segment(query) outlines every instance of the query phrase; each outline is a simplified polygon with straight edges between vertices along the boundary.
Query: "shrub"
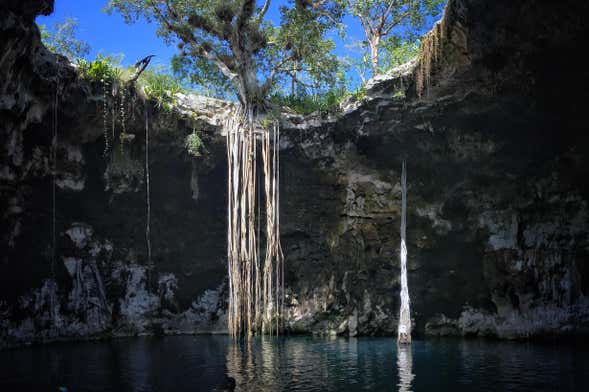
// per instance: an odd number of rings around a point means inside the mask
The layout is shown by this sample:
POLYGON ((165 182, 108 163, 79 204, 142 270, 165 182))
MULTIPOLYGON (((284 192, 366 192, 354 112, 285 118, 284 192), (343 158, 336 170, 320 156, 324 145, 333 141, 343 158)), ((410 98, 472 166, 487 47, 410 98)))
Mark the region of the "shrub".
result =
POLYGON ((183 90, 181 79, 161 68, 159 69, 148 69, 142 73, 138 81, 138 82, 143 88, 148 98, 154 100, 157 108, 164 111, 170 111, 175 103, 175 95, 183 90))
POLYGON ((119 65, 120 61, 111 55, 106 56, 99 54, 95 60, 90 61, 83 59, 79 59, 77 62, 79 73, 81 78, 94 82, 106 82, 110 83, 115 82, 121 82, 126 73, 119 65))

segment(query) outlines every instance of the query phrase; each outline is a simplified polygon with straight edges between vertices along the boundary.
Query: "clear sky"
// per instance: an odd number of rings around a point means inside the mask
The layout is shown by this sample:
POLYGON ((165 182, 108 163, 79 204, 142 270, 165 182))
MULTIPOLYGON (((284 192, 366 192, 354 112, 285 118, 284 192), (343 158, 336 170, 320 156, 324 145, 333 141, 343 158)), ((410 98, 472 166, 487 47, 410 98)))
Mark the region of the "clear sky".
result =
MULTIPOLYGON (((37 18, 37 23, 46 25, 50 31, 55 22, 63 22, 67 16, 78 20, 78 31, 77 38, 88 43, 92 49, 88 58, 93 59, 98 53, 107 54, 124 54, 123 65, 133 65, 137 60, 151 54, 157 55, 153 63, 168 66, 172 57, 177 51, 176 46, 168 46, 155 34, 156 26, 141 20, 134 24, 130 25, 125 24, 121 16, 116 13, 109 15, 103 11, 109 0, 55 0, 55 6, 54 13, 49 16, 41 16, 37 18)), ((361 56, 360 52, 349 47, 352 43, 362 39, 364 35, 359 22, 351 16, 346 16, 343 22, 347 26, 346 35, 344 41, 334 34, 333 38, 336 44, 335 53, 341 57, 357 58, 361 56)), ((279 24, 279 6, 285 4, 288 0, 274 0, 266 17, 276 24, 279 24)), ((347 77, 357 82, 357 77, 352 70, 347 77)), ((429 30, 435 21, 431 20, 427 24, 425 31, 429 30)))

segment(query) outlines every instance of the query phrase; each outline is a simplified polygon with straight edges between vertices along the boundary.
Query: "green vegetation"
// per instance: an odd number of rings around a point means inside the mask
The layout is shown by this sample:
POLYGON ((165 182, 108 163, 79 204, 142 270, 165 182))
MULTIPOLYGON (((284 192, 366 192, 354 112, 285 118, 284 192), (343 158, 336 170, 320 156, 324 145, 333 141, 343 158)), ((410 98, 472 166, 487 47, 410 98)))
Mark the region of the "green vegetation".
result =
POLYGON ((274 105, 293 111, 298 114, 305 115, 316 112, 323 113, 337 112, 341 103, 348 98, 360 103, 366 99, 366 90, 363 86, 353 91, 349 91, 344 87, 341 88, 330 90, 324 93, 310 94, 286 95, 279 93, 272 94, 269 99, 274 105))
MULTIPOLYGON (((285 110, 304 115, 315 113, 335 113, 346 98, 360 103, 366 99, 365 83, 368 75, 382 74, 416 57, 420 50, 419 36, 427 19, 438 14, 446 0, 311 0, 307 1, 291 0, 279 8, 280 22, 277 26, 264 18, 271 1, 265 1, 263 7, 253 0, 172 0, 164 2, 153 0, 109 0, 109 12, 118 11, 130 23, 143 16, 159 25, 159 33, 166 41, 179 43, 179 53, 174 58, 170 68, 161 67, 147 68, 136 81, 137 86, 160 112, 172 112, 176 94, 189 90, 220 98, 238 100, 258 113, 270 110, 275 113, 285 110), (341 22, 345 12, 358 17, 364 29, 365 38, 355 44, 364 52, 360 59, 346 62, 334 55, 333 34, 343 37, 344 26, 341 22), (361 74, 362 86, 351 90, 345 76, 351 64, 361 74)), ((80 78, 102 86, 106 152, 117 140, 123 145, 128 135, 125 128, 129 99, 126 85, 134 72, 134 68, 122 66, 122 55, 99 55, 93 60, 87 59, 90 47, 77 37, 78 23, 74 18, 67 18, 61 23, 56 23, 49 29, 43 25, 39 26, 43 42, 50 50, 68 57, 77 64, 80 78), (107 109, 112 119, 108 127, 114 130, 107 136, 107 109), (117 137, 114 131, 117 123, 122 127, 117 137)), ((185 146, 192 157, 203 154, 203 143, 198 133, 194 132, 185 139, 185 146)), ((418 75, 418 89, 422 90, 427 77, 427 68, 418 75)), ((396 91, 392 98, 404 99, 405 91, 396 91)), ((424 49, 437 44, 428 44, 427 35, 424 39, 424 49)))
POLYGON ((157 69, 147 69, 142 73, 137 82, 141 86, 142 86, 148 98, 155 102, 155 106, 162 111, 169 112, 171 111, 175 102, 175 95, 178 93, 186 90, 182 83, 181 79, 168 72, 162 68, 157 69))
POLYGON ((404 64, 413 59, 418 57, 420 49, 420 44, 419 40, 411 42, 405 41, 401 41, 397 36, 393 36, 386 39, 382 44, 383 54, 380 59, 379 64, 379 73, 385 74, 392 69, 404 64))
MULTIPOLYGON (((171 111, 174 104, 174 97, 177 93, 189 90, 180 78, 174 75, 163 67, 158 68, 145 70, 140 76, 137 81, 137 85, 143 89, 148 99, 152 100, 158 109, 167 112, 171 111)), ((113 55, 105 56, 100 54, 93 60, 78 59, 77 64, 80 78, 96 83, 115 84, 119 86, 124 86, 131 77, 133 73, 132 68, 121 66, 121 58, 113 55)))
POLYGON ((280 8, 281 21, 278 26, 265 19, 271 1, 267 1, 260 7, 255 0, 176 0, 172 1, 140 0, 110 0, 108 10, 112 12, 119 12, 127 22, 132 23, 142 17, 159 25, 158 34, 169 42, 178 42, 180 52, 174 63, 176 70, 190 76, 191 81, 204 85, 210 84, 225 89, 239 100, 246 108, 263 111, 268 98, 277 87, 283 88, 290 83, 292 94, 299 86, 328 89, 334 80, 338 65, 337 59, 333 52, 333 42, 327 35, 338 26, 343 13, 343 0, 290 1, 280 8))
POLYGON ((67 17, 64 21, 60 23, 56 22, 49 31, 46 25, 39 25, 39 27, 43 44, 51 51, 67 57, 73 60, 87 56, 90 51, 90 47, 87 43, 76 38, 76 34, 78 29, 78 24, 76 19, 67 17))
POLYGON ((204 149, 204 145, 199 133, 194 130, 191 134, 186 137, 185 143, 185 147, 190 156, 196 157, 200 157, 202 154, 204 149))
POLYGON ((78 59, 77 64, 80 77, 91 82, 95 82, 112 83, 114 82, 121 83, 124 75, 128 74, 120 65, 120 59, 112 55, 107 56, 99 54, 95 59, 91 61, 84 59, 78 59))
POLYGON ((343 99, 347 96, 347 92, 344 90, 331 90, 325 93, 311 94, 285 95, 279 92, 274 94, 269 98, 272 103, 279 107, 289 109, 295 112, 295 113, 304 115, 319 111, 320 112, 327 112, 335 110, 343 99))
POLYGON ((360 44, 365 53, 357 67, 363 80, 367 79, 365 73, 370 70, 372 76, 385 72, 391 68, 402 64, 418 54, 418 40, 419 32, 423 28, 428 17, 434 17, 439 15, 446 0, 346 0, 349 12, 359 19, 364 30, 365 38, 360 44))
MULTIPOLYGON (((382 74, 416 57, 420 49, 419 36, 426 22, 440 13, 445 0, 310 0, 306 1, 290 0, 279 8, 281 22, 277 25, 265 19, 271 1, 265 1, 263 5, 251 0, 172 0, 164 2, 152 0, 110 0, 106 11, 121 13, 128 23, 143 17, 159 25, 158 33, 168 42, 177 42, 180 50, 172 61, 170 69, 146 69, 137 82, 159 110, 169 112, 173 107, 175 94, 189 89, 197 93, 227 99, 237 99, 255 106, 284 106, 298 114, 333 111, 345 98, 352 96, 360 101, 366 93, 362 87, 352 91, 341 78, 350 64, 358 72, 364 84, 369 76, 382 74), (334 54, 334 33, 344 38, 345 27, 341 22, 345 12, 359 19, 364 29, 365 38, 354 45, 364 52, 360 58, 345 62, 334 54)), ((61 23, 57 23, 49 29, 45 25, 40 26, 43 41, 49 49, 73 59, 78 65, 81 77, 92 82, 122 86, 132 73, 132 69, 121 66, 121 57, 100 55, 93 60, 88 60, 89 46, 77 38, 78 24, 76 19, 67 18, 61 23)))

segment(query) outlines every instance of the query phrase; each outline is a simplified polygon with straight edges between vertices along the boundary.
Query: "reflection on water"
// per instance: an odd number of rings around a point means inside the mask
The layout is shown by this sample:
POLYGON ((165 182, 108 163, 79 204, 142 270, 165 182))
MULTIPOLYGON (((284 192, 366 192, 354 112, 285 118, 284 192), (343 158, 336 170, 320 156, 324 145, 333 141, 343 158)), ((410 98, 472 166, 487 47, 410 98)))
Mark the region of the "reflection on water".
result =
POLYGON ((60 344, 0 352, 0 391, 56 391, 58 386, 65 386, 70 391, 213 391, 227 390, 227 376, 234 378, 237 391, 450 391, 566 391, 583 390, 589 364, 589 351, 586 345, 563 343, 553 345, 452 339, 414 341, 409 347, 398 347, 394 338, 347 339, 343 338, 322 339, 307 337, 255 338, 247 342, 234 343, 226 336, 179 336, 162 338, 139 338, 69 344, 60 344))
POLYGON ((399 379, 398 387, 400 392, 410 392, 412 382, 415 376, 412 372, 412 354, 410 345, 398 345, 397 352, 397 360, 399 379))

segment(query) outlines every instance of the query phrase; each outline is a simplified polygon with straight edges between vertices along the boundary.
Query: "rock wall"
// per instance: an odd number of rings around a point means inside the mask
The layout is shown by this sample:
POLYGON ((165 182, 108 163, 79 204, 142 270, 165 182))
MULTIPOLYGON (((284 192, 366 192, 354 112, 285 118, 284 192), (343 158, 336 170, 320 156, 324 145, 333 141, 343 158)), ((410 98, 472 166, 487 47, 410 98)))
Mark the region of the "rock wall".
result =
MULTIPOLYGON (((588 10, 583 2, 502 1, 450 0, 442 21, 429 34, 419 60, 369 84, 366 101, 345 103, 340 113, 285 117, 281 143, 281 229, 287 269, 288 328, 291 332, 356 335, 392 334, 396 330, 399 299, 400 168, 403 158, 408 162, 408 223, 409 283, 416 333, 496 336, 513 338, 585 332, 589 321, 588 133, 582 104, 588 101, 589 74, 576 55, 588 33, 582 18, 588 10)), ((224 141, 216 126, 231 104, 200 97, 182 96, 174 114, 159 113, 138 98, 129 103, 127 128, 135 139, 122 149, 105 150, 102 88, 80 80, 68 60, 52 54, 43 47, 33 18, 40 12, 51 12, 52 1, 3 3, 0 24, 0 115, 2 152, 0 167, 2 229, 0 247, 0 346, 39 341, 152 333, 224 332, 225 328, 225 259, 226 169, 224 141), (145 112, 150 125, 151 215, 152 265, 147 261, 144 126, 145 112), (203 157, 192 158, 182 144, 195 125, 201 130, 207 151, 203 157)), ((105 117, 110 129, 112 114, 105 117)), ((120 132, 120 117, 114 125, 120 132)))

